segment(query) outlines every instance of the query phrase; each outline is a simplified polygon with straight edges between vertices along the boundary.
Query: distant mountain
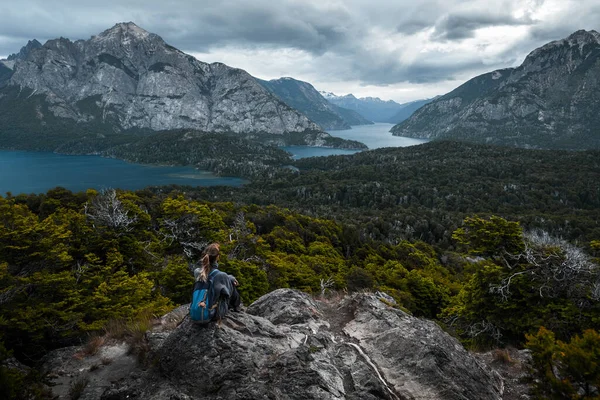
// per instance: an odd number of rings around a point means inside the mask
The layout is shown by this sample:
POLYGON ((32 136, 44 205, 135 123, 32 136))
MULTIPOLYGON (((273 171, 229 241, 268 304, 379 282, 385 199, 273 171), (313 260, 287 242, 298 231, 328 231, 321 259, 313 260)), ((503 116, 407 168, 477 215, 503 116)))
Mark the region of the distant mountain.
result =
POLYGON ((289 106, 301 112, 325 130, 332 130, 349 129, 351 125, 363 125, 372 123, 354 111, 336 106, 325 99, 311 84, 288 77, 268 81, 262 80, 257 80, 267 89, 289 106))
POLYGON ((375 123, 367 119, 357 112, 353 110, 337 106, 329 102, 328 103, 332 105, 339 116, 340 115, 344 120, 344 121, 350 125, 356 126, 359 125, 371 125, 375 123))
POLYGON ((11 55, 7 57, 8 62, 9 61, 22 60, 26 59, 29 54, 34 50, 43 46, 42 45, 41 43, 35 39, 28 41, 27 45, 21 48, 19 52, 11 55))
POLYGON ((21 52, 14 56, 14 73, 4 64, 0 69, 0 76, 4 76, 4 86, 0 91, 0 135, 21 132, 42 132, 55 134, 67 132, 113 133, 127 130, 154 130, 190 129, 207 132, 243 135, 276 135, 290 137, 297 143, 302 143, 301 138, 310 136, 310 144, 326 145, 331 137, 313 122, 274 96, 245 71, 219 63, 207 64, 170 46, 157 35, 147 32, 131 22, 117 25, 88 40, 71 41, 64 38, 50 40, 40 47, 32 40, 21 52))
POLYGON ((519 67, 498 70, 473 78, 451 92, 420 108, 409 118, 392 129, 394 135, 425 138, 446 138, 524 147, 577 149, 600 148, 600 43, 600 34, 595 31, 579 30, 565 39, 551 42, 531 52, 519 67))
POLYGON ((385 101, 375 97, 356 98, 352 93, 344 96, 337 96, 329 92, 320 92, 331 103, 341 107, 355 111, 367 119, 376 122, 390 122, 390 120, 402 107, 402 105, 392 100, 385 101))
POLYGON ((441 96, 436 96, 435 98, 415 101, 401 104, 402 108, 393 116, 389 120, 390 123, 396 124, 401 122, 405 120, 410 117, 413 113, 424 105, 428 104, 436 99, 441 96))

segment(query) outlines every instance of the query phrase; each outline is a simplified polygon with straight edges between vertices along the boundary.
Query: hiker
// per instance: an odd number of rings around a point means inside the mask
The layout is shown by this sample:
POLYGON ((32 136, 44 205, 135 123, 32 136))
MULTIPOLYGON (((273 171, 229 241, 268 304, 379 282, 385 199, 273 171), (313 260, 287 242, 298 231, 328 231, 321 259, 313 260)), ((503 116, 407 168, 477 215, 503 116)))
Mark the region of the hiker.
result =
POLYGON ((215 315, 212 319, 221 319, 227 314, 228 310, 239 311, 241 301, 237 287, 239 284, 235 277, 219 270, 218 259, 219 261, 220 245, 217 243, 212 243, 205 248, 201 261, 201 267, 194 269, 194 276, 196 283, 195 288, 200 285, 204 285, 210 280, 212 280, 211 298, 207 302, 212 305, 218 304, 215 315))

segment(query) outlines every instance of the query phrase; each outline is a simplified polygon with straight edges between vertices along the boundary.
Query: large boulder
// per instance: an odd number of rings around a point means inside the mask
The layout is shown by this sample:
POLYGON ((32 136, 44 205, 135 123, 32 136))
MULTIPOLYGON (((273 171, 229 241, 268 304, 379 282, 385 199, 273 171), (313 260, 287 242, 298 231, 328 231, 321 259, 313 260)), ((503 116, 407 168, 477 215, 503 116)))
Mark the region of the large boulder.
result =
POLYGON ((502 381, 498 375, 479 362, 454 338, 447 334, 434 322, 413 317, 399 310, 387 306, 373 296, 357 295, 345 300, 340 307, 354 310, 352 319, 344 326, 343 331, 347 336, 349 341, 354 339, 358 348, 370 359, 393 389, 401 398, 418 399, 501 399, 502 381))
MULTIPOLYGON (((152 354, 148 358, 152 367, 130 379, 114 380, 99 398, 106 400, 141 398, 149 400, 170 399, 320 399, 372 400, 377 399, 502 399, 502 382, 498 375, 481 364, 454 339, 430 321, 415 318, 380 301, 375 295, 355 294, 337 302, 317 301, 300 291, 281 289, 264 296, 248 308, 247 313, 231 313, 219 323, 198 326, 185 318, 168 331, 163 324, 148 334, 152 354)), ((173 316, 162 319, 168 322, 173 316)))

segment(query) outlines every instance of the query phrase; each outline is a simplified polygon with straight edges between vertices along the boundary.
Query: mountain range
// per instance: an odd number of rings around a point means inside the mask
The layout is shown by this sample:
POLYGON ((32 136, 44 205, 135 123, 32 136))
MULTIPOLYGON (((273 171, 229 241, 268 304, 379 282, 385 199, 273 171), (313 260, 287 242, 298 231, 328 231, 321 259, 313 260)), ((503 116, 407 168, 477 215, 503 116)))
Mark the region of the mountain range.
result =
POLYGON ((370 97, 358 98, 351 94, 339 96, 331 92, 321 91, 321 95, 331 103, 338 106, 355 111, 365 118, 377 122, 397 124, 410 116, 418 109, 422 106, 429 103, 435 99, 430 99, 418 100, 406 103, 398 103, 392 100, 383 100, 378 97, 370 97))
POLYGON ((392 100, 382 100, 377 97, 356 98, 353 94, 349 94, 342 96, 338 96, 330 92, 321 92, 322 95, 330 102, 340 107, 346 108, 357 112, 364 117, 375 122, 384 122, 389 123, 391 118, 402 108, 402 105, 392 100))
POLYGON ((293 142, 326 145, 330 137, 314 122, 273 95, 245 71, 219 63, 206 64, 165 43, 163 39, 130 22, 120 23, 88 40, 71 41, 64 38, 50 40, 41 47, 37 41, 32 41, 10 60, 0 62, 0 135, 17 135, 21 132, 70 132, 74 135, 84 132, 111 134, 129 130, 154 131, 181 129, 249 135, 263 135, 294 136, 293 142))
POLYGON ((348 129, 351 125, 366 124, 372 121, 399 123, 391 129, 394 135, 434 139, 454 139, 522 147, 579 149, 600 147, 599 117, 600 33, 593 31, 577 31, 565 39, 552 42, 531 52, 519 67, 498 70, 473 78, 444 96, 402 104, 373 97, 357 98, 351 94, 343 96, 318 91, 309 83, 287 78, 265 81, 254 78, 246 72, 220 63, 204 63, 165 43, 163 39, 130 23, 120 23, 88 40, 72 41, 62 38, 47 41, 44 45, 33 39, 18 52, 0 61, 0 146, 19 148, 19 141, 44 141, 42 148, 55 150, 58 146, 83 135, 114 135, 123 132, 146 132, 183 129, 228 134, 269 141, 265 136, 277 136, 271 143, 356 147, 361 144, 335 141, 323 129, 348 129))
POLYGON ((564 39, 551 42, 531 52, 519 67, 498 70, 473 78, 451 92, 420 108, 411 117, 392 128, 393 135, 435 139, 454 139, 522 147, 580 149, 600 147, 600 113, 600 33, 581 30, 564 39))
POLYGON ((310 83, 301 81, 288 77, 268 81, 262 80, 258 80, 263 86, 288 105, 293 108, 301 112, 325 130, 331 130, 350 129, 351 125, 365 125, 374 123, 365 118, 357 112, 352 110, 343 108, 331 103, 320 94, 310 83))

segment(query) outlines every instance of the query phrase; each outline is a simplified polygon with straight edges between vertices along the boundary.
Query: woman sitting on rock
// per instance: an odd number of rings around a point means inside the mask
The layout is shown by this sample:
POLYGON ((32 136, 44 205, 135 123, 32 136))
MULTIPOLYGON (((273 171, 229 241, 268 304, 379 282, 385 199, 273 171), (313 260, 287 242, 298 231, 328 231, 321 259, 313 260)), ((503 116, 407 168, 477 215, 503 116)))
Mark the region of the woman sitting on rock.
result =
POLYGON ((194 269, 194 277, 196 282, 207 282, 210 278, 212 281, 212 297, 209 304, 218 304, 216 311, 215 319, 221 319, 227 314, 228 310, 239 311, 241 301, 237 287, 239 284, 235 277, 219 270, 219 266, 218 262, 220 253, 220 245, 217 243, 212 243, 205 248, 201 261, 201 267, 194 269))

